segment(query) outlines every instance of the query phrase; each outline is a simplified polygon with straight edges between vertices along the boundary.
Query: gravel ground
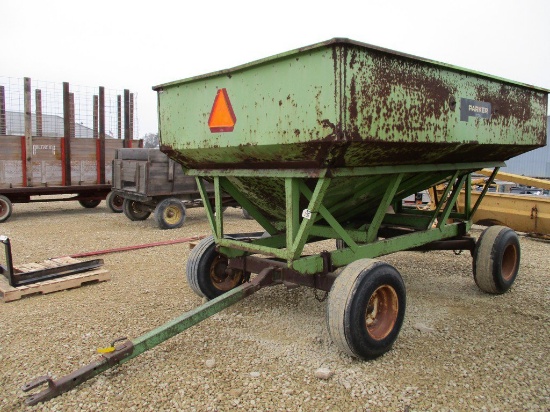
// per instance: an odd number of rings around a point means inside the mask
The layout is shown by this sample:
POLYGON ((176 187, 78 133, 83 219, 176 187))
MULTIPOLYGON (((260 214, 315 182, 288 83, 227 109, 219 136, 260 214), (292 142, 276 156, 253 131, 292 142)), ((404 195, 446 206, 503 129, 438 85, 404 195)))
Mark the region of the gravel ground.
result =
MULTIPOLYGON (((267 288, 121 366, 111 370, 46 403, 26 408, 20 385, 46 372, 58 378, 98 358, 95 350, 122 336, 136 337, 202 303, 186 284, 184 269, 189 252, 188 244, 177 244, 101 256, 113 279, 109 281, 46 295, 36 295, 9 303, 0 303, 0 409, 4 411, 21 410, 60 411, 165 411, 169 410, 202 411, 252 410, 257 411, 427 411, 487 410, 492 411, 550 411, 550 244, 521 237, 522 263, 516 284, 506 295, 492 296, 479 292, 473 280, 469 253, 454 256, 453 252, 399 253, 383 258, 400 270, 407 288, 407 310, 404 324, 393 350, 376 360, 364 363, 339 352, 329 338, 325 325, 325 302, 318 302, 310 288, 287 289, 282 286, 267 288), (315 377, 316 369, 327 368, 334 374, 326 381, 315 377)), ((160 231, 152 218, 142 222, 132 222, 120 214, 110 213, 104 203, 95 209, 83 209, 75 201, 37 204, 16 204, 11 219, 0 225, 0 233, 11 237, 15 265, 76 253, 210 233, 203 209, 191 209, 182 229, 160 231)), ((224 214, 228 233, 258 230, 255 222, 241 219, 241 210, 230 209, 224 214)))

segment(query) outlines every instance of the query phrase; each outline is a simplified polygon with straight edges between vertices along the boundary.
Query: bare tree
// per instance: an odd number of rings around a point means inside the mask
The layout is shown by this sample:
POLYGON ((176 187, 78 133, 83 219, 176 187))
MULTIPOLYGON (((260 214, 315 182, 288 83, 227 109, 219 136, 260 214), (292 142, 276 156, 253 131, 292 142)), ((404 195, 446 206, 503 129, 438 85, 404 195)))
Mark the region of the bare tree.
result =
POLYGON ((158 134, 154 133, 146 133, 143 139, 144 141, 144 147, 147 148, 158 148, 159 146, 159 139, 158 134))

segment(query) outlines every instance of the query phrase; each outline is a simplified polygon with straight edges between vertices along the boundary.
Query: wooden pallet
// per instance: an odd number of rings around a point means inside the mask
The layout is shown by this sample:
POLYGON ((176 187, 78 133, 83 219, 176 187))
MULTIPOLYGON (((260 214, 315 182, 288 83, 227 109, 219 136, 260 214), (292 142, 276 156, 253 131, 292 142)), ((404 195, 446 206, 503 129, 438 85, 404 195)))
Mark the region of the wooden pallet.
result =
MULTIPOLYGON (((106 281, 110 279, 110 273, 105 269, 96 269, 80 273, 17 287, 10 286, 6 278, 0 275, 0 299, 4 302, 8 302, 20 299, 25 296, 36 294, 44 294, 78 287, 88 283, 106 281)), ((48 268, 56 267, 72 263, 77 263, 81 261, 67 256, 62 258, 51 259, 40 263, 29 263, 14 267, 14 269, 23 272, 48 268)))

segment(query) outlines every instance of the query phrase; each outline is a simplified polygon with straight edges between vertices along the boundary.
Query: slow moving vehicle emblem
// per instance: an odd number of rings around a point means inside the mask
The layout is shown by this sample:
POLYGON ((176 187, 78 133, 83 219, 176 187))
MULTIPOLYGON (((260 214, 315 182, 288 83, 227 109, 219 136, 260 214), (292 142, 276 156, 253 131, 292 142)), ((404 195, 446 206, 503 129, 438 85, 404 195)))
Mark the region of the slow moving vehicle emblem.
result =
POLYGON ((208 122, 208 125, 212 133, 223 132, 232 132, 236 123, 236 119, 226 88, 218 89, 218 91, 214 101, 208 122))

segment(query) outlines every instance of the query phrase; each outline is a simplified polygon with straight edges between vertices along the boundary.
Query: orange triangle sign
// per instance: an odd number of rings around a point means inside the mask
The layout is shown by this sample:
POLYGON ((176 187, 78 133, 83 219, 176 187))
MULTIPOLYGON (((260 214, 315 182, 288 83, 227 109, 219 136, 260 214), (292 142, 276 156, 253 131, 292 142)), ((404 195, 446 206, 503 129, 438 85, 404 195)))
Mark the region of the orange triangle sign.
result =
POLYGON ((217 94, 214 101, 208 122, 208 125, 212 133, 219 132, 232 132, 236 123, 236 118, 232 106, 225 88, 223 88, 218 90, 217 94))

